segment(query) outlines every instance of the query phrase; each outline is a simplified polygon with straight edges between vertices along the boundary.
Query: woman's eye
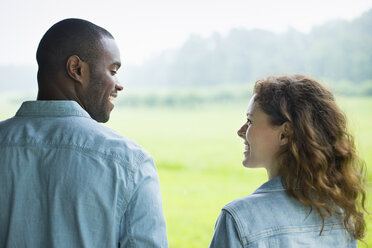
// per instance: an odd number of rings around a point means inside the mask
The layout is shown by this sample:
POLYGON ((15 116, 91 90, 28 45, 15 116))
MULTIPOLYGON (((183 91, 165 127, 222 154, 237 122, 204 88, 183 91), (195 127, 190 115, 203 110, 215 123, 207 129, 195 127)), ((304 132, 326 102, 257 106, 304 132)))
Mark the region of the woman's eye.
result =
POLYGON ((252 123, 253 122, 249 119, 247 119, 247 123, 249 127, 252 123))
POLYGON ((114 75, 117 74, 117 71, 113 71, 112 69, 111 73, 114 75))

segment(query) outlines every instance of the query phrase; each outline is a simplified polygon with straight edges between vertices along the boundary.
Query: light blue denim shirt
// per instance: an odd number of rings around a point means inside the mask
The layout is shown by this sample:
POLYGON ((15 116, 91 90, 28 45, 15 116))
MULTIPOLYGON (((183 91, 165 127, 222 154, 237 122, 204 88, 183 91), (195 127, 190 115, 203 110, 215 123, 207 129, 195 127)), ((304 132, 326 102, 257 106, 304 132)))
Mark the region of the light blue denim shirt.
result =
POLYGON ((340 216, 334 215, 325 221, 325 227, 320 237, 319 235, 322 225, 321 219, 315 208, 310 214, 310 208, 306 207, 294 198, 288 195, 282 185, 280 175, 260 186, 255 192, 248 196, 232 201, 223 208, 216 224, 213 238, 210 245, 211 248, 250 247, 265 248, 269 247, 298 248, 302 247, 315 248, 357 247, 357 243, 343 227, 343 221, 340 216))
POLYGON ((75 101, 30 101, 24 103, 13 118, 0 122, 0 247, 100 247, 168 247, 167 237, 158 177, 155 165, 150 155, 134 142, 129 140, 110 129, 96 122, 75 101))

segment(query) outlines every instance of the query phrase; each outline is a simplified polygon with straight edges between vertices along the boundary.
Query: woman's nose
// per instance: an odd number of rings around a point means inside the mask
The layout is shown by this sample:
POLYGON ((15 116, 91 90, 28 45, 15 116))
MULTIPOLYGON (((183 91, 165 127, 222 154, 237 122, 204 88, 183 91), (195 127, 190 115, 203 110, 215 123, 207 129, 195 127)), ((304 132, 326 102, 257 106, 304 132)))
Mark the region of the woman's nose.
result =
POLYGON ((244 124, 237 132, 238 136, 244 139, 245 137, 246 130, 247 128, 247 124, 244 124))

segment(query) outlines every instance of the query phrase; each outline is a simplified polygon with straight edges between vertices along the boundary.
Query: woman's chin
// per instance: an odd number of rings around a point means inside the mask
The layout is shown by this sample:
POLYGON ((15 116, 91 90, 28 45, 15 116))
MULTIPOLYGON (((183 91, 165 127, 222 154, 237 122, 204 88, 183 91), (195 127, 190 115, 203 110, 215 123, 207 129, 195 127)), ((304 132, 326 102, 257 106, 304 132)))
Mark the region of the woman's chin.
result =
POLYGON ((247 158, 244 158, 242 162, 242 165, 247 168, 252 168, 252 164, 250 162, 247 158))
POLYGON ((251 160, 248 158, 244 158, 242 162, 242 165, 247 168, 258 168, 262 167, 262 164, 256 162, 251 160))

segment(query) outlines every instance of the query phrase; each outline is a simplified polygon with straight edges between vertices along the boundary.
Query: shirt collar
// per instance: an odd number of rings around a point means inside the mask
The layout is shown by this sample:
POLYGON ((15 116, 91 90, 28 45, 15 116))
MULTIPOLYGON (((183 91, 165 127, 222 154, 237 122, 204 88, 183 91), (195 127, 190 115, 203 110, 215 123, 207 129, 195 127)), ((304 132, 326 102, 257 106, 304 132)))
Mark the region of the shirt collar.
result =
POLYGON ((57 117, 68 116, 78 116, 82 117, 91 118, 90 116, 77 102, 69 100, 68 101, 62 100, 54 101, 27 101, 23 102, 16 114, 16 116, 20 117, 25 116, 53 116, 57 117))

